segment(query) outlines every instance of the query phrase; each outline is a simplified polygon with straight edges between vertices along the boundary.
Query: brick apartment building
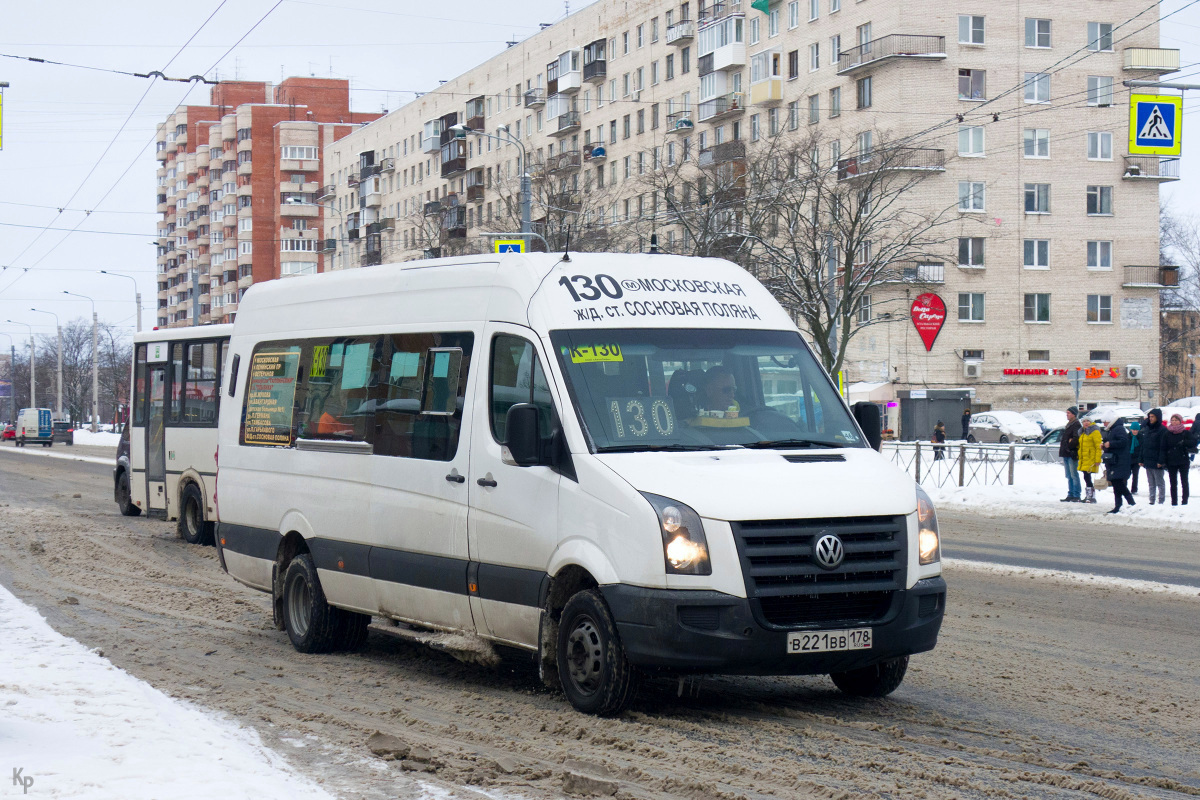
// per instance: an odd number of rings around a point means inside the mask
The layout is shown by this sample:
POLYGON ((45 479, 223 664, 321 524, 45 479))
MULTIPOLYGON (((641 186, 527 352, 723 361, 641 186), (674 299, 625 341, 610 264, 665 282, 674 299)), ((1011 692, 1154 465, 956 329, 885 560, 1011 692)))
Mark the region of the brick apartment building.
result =
POLYGON ((645 173, 682 160, 738 162, 772 136, 798 136, 818 129, 827 143, 813 158, 848 178, 875 141, 904 139, 942 121, 942 129, 917 141, 911 163, 894 166, 928 173, 905 201, 913 208, 949 213, 944 253, 865 300, 846 364, 847 379, 902 389, 965 387, 973 389, 976 403, 1001 408, 1064 407, 1073 396, 1062 371, 1077 366, 1089 370, 1083 401, 1142 400, 1159 382, 1159 291, 1176 273, 1159 265, 1158 186, 1179 176, 1177 159, 1125 155, 1128 102, 1124 79, 1154 79, 1178 69, 1178 51, 1159 49, 1157 19, 1132 0, 1075 0, 1032 6, 1011 1, 940 3, 933 0, 777 0, 762 10, 740 3, 598 1, 326 148, 327 268, 340 269, 455 252, 490 250, 489 232, 515 229, 512 183, 521 170, 520 149, 492 138, 456 139, 449 129, 460 123, 491 132, 504 125, 528 153, 530 172, 553 189, 535 198, 535 221, 565 210, 578 214, 579 243, 598 226, 629 230, 652 218, 664 250, 689 253, 689 240, 648 189, 645 173), (937 293, 949 313, 932 349, 926 351, 909 319, 911 301, 922 292, 937 293))
POLYGON ((1161 314, 1161 383, 1164 398, 1160 403, 1197 395, 1197 362, 1200 358, 1200 311, 1184 307, 1168 307, 1164 304, 1161 314))
POLYGON ((157 128, 157 211, 163 216, 159 223, 157 326, 171 327, 232 321, 241 295, 253 282, 317 271, 319 241, 324 209, 314 200, 321 181, 323 148, 380 115, 350 112, 348 81, 293 76, 276 86, 263 82, 223 81, 212 87, 208 106, 181 106, 157 128))

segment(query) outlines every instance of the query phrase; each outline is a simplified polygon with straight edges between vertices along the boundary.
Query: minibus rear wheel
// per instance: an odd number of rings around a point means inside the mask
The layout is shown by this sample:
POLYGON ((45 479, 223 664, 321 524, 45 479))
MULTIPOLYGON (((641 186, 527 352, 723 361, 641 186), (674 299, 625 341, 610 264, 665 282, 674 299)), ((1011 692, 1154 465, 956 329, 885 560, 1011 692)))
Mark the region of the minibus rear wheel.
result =
POLYGON ((209 545, 213 544, 213 523, 206 521, 204 514, 204 499, 199 487, 192 483, 188 483, 181 493, 181 504, 177 526, 177 530, 181 538, 190 544, 209 545))
POLYGON ((291 561, 286 572, 283 585, 283 614, 285 629, 295 649, 303 653, 326 653, 337 649, 341 635, 343 618, 341 612, 328 604, 320 584, 314 562, 308 553, 298 553, 291 561))
POLYGON ((832 673, 830 677, 838 688, 846 694, 858 697, 881 698, 890 694, 899 687, 905 675, 908 663, 908 656, 901 656, 867 667, 840 673, 832 673))
POLYGON ((581 712, 603 716, 617 714, 627 706, 636 683, 636 674, 627 659, 612 617, 602 597, 595 588, 575 593, 567 602, 561 614, 557 647, 557 664, 561 686, 571 704, 581 712))

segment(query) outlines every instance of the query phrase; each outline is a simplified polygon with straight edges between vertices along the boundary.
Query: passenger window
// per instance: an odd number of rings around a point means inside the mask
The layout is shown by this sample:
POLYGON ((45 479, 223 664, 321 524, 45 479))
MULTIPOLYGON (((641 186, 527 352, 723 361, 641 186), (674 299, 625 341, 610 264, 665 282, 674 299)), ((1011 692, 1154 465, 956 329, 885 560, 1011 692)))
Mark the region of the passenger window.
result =
POLYGON ((146 344, 139 344, 136 349, 136 363, 134 381, 132 424, 136 426, 144 426, 146 422, 146 344))
POLYGON ((490 394, 492 431, 497 443, 506 442, 506 419, 509 408, 520 403, 532 403, 539 407, 539 427, 543 437, 549 436, 553 425, 553 404, 546 376, 532 344, 523 338, 507 335, 498 335, 493 342, 490 394))
POLYGON ((167 405, 167 420, 169 424, 179 422, 181 413, 183 385, 184 348, 183 344, 177 342, 171 346, 171 357, 169 373, 169 399, 167 405))
POLYGON ((300 346, 280 343, 258 344, 251 358, 246 386, 242 421, 241 444, 248 445, 291 447, 294 441, 301 352, 300 346))
POLYGON ((367 442, 374 425, 374 411, 377 404, 382 366, 380 358, 381 341, 378 337, 315 340, 305 347, 300 359, 296 406, 298 410, 298 438, 342 440, 367 442))
POLYGON ((186 381, 183 393, 183 423, 191 425, 215 426, 217 422, 219 395, 219 382, 220 346, 218 342, 199 342, 187 344, 187 358, 186 381))
POLYGON ((452 460, 457 452, 473 338, 471 333, 433 333, 429 334, 399 334, 390 336, 389 356, 383 372, 386 376, 381 399, 376 410, 373 445, 375 454, 443 461, 452 460))

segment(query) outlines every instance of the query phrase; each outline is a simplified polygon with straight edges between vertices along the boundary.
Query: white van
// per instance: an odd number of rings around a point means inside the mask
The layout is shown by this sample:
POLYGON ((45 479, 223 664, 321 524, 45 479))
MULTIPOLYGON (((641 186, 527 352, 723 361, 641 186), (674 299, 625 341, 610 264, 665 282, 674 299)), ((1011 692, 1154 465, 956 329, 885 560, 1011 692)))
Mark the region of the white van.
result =
POLYGON ((19 410, 14 433, 16 446, 24 446, 31 443, 49 447, 53 445, 52 412, 49 408, 24 408, 19 410))
POLYGON ((856 405, 860 426, 787 315, 762 285, 731 262, 662 255, 509 254, 386 265, 257 284, 244 296, 234 325, 219 420, 218 549, 223 566, 238 581, 273 594, 276 623, 304 653, 361 645, 372 615, 471 635, 538 654, 544 677, 558 681, 573 706, 588 713, 616 713, 642 673, 828 674, 850 695, 883 696, 900 685, 909 655, 934 648, 945 603, 936 518, 928 496, 867 444, 879 438, 878 409, 856 405))

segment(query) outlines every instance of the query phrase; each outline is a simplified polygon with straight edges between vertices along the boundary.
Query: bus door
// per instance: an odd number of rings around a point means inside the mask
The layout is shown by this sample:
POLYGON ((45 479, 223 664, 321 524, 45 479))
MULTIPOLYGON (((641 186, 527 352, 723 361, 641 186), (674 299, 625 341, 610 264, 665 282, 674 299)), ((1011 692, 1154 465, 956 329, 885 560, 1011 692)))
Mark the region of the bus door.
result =
POLYGON ((149 382, 148 403, 146 421, 146 465, 147 509, 166 511, 165 473, 165 417, 166 379, 168 363, 148 364, 149 382))

